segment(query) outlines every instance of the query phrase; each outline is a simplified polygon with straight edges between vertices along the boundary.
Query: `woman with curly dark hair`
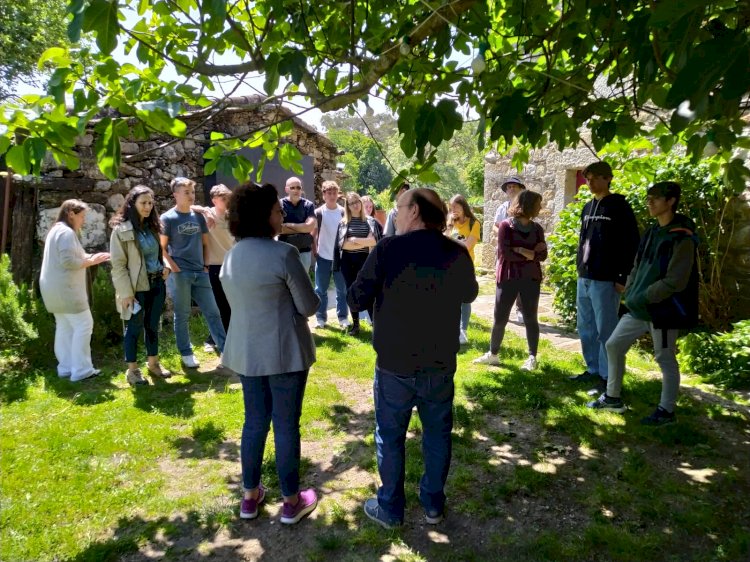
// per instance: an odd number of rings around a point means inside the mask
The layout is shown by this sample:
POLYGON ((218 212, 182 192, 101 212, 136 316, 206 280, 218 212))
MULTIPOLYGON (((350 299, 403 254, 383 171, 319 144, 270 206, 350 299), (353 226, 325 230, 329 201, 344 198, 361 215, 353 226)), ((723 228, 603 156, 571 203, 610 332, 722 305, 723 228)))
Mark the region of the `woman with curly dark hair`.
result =
POLYGON ((308 323, 308 317, 314 315, 320 303, 294 245, 273 240, 281 232, 284 214, 275 187, 269 184, 261 186, 251 182, 235 189, 228 203, 227 216, 230 231, 237 242, 227 253, 220 273, 220 279, 232 312, 222 359, 224 365, 239 375, 242 384, 245 413, 240 453, 244 494, 240 507, 240 518, 255 519, 267 492, 260 481, 265 444, 272 421, 274 430, 276 468, 283 499, 280 523, 295 524, 315 509, 318 499, 314 489, 301 490, 299 477, 300 455, 300 415, 309 370, 315 359, 315 346, 308 323))
POLYGON ((145 344, 147 352, 147 370, 152 377, 168 378, 172 374, 160 365, 158 353, 158 330, 166 296, 165 280, 170 271, 164 266, 161 248, 159 243, 160 225, 152 190, 144 185, 137 185, 128 193, 122 206, 109 223, 112 228, 110 243, 113 282, 116 294, 116 307, 122 319, 127 321, 124 337, 125 359, 128 365, 126 379, 130 385, 148 385, 137 363, 137 342, 145 327, 145 344))

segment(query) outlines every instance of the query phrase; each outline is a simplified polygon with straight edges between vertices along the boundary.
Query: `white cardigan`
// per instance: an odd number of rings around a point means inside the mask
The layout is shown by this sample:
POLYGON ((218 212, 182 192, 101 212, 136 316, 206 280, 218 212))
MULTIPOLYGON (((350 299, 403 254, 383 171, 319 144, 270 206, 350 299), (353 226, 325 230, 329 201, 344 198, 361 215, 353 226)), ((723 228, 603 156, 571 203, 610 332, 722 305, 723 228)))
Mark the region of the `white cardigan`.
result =
POLYGON ((84 262, 90 255, 85 252, 74 230, 62 222, 56 222, 50 230, 45 241, 40 278, 40 289, 46 309, 51 313, 62 313, 73 314, 82 312, 89 309, 84 262))

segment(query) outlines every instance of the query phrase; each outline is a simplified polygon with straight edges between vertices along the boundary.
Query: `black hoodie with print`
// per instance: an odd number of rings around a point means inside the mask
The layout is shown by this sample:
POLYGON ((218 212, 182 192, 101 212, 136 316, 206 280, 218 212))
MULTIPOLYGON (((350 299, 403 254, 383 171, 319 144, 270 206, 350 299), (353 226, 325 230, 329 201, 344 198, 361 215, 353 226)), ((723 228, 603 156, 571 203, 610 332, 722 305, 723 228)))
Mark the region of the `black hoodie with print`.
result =
POLYGON ((581 226, 577 256, 578 277, 602 281, 610 281, 624 285, 631 270, 640 239, 637 223, 632 208, 623 195, 611 193, 601 199, 594 198, 585 205, 581 218, 581 226))

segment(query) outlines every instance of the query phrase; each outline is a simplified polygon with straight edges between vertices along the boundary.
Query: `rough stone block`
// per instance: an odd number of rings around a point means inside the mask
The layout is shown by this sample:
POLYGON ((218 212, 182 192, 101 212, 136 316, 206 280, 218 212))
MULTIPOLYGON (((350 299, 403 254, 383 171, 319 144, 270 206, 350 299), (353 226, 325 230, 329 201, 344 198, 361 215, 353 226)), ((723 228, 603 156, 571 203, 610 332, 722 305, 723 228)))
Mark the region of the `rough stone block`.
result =
POLYGON ((121 150, 122 154, 135 154, 140 153, 141 149, 138 143, 127 142, 123 142, 121 145, 121 150))

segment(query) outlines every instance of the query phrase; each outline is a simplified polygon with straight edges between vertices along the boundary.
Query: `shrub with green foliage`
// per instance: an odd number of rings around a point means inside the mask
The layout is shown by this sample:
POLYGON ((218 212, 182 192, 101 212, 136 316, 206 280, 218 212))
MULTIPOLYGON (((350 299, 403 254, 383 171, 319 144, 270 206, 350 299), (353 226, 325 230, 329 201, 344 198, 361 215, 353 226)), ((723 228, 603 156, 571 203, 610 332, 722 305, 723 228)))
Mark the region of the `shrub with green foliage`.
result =
POLYGON ((0 351, 20 348, 30 341, 36 339, 38 335, 33 325, 25 319, 27 308, 22 297, 22 292, 14 282, 10 270, 10 259, 5 253, 0 258, 0 351))
MULTIPOLYGON (((702 324, 714 330, 725 330, 730 326, 731 314, 729 300, 721 279, 721 267, 726 249, 726 233, 733 231, 732 215, 726 211, 742 190, 728 186, 719 175, 719 166, 712 164, 692 164, 687 159, 671 155, 651 155, 638 158, 627 158, 617 155, 607 159, 616 171, 612 191, 622 193, 632 206, 642 234, 651 221, 646 206, 646 190, 655 182, 667 180, 679 181, 682 188, 682 195, 678 210, 695 221, 700 242, 698 253, 700 284, 700 311, 702 324)), ((554 233, 549 236, 550 254, 548 265, 548 282, 555 290, 554 308, 566 324, 574 325, 576 316, 575 304, 577 272, 576 267, 576 254, 580 225, 580 215, 585 204, 591 197, 587 187, 582 187, 575 200, 562 211, 554 233)))
POLYGON ((679 357, 682 370, 701 375, 704 379, 729 386, 747 386, 750 382, 750 320, 744 320, 733 324, 732 331, 716 333, 703 332, 687 334, 679 343, 680 353, 679 357))

